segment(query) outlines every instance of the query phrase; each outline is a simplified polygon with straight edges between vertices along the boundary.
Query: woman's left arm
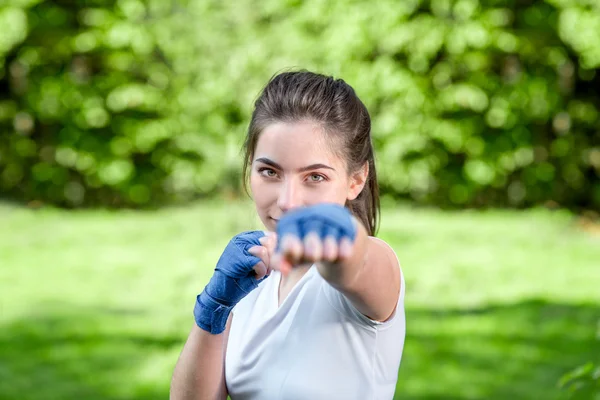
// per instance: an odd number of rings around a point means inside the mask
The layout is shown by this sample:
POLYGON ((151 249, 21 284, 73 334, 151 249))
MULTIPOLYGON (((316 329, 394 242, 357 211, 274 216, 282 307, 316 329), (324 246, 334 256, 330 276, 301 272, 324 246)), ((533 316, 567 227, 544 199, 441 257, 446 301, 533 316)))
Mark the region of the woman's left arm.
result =
POLYGON ((362 314, 375 321, 384 321, 390 318, 395 311, 401 287, 400 268, 397 257, 391 247, 382 240, 368 236, 366 229, 359 221, 355 219, 357 227, 355 241, 351 244, 351 248, 345 255, 340 245, 336 262, 329 262, 321 261, 317 262, 318 271, 331 286, 343 293, 362 314))
POLYGON ((399 297, 401 281, 398 261, 393 251, 385 242, 369 236, 363 224, 343 206, 324 203, 296 209, 285 213, 277 225, 277 233, 278 249, 273 258, 273 266, 285 275, 295 266, 308 262, 317 264, 318 271, 330 285, 345 295, 362 314, 376 321, 385 321, 393 314, 399 297))

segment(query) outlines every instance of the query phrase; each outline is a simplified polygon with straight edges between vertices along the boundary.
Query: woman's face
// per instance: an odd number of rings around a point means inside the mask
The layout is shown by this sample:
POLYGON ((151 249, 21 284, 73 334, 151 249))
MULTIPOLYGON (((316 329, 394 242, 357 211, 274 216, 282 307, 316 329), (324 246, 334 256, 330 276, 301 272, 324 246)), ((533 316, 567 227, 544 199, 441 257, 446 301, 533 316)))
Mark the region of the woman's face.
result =
POLYGON ((307 121, 295 123, 275 123, 267 127, 259 136, 251 166, 250 183, 253 198, 260 218, 267 229, 274 232, 277 222, 284 213, 295 208, 326 202, 344 205, 346 201, 355 199, 364 185, 365 171, 348 176, 345 161, 334 154, 331 145, 317 124, 307 121))

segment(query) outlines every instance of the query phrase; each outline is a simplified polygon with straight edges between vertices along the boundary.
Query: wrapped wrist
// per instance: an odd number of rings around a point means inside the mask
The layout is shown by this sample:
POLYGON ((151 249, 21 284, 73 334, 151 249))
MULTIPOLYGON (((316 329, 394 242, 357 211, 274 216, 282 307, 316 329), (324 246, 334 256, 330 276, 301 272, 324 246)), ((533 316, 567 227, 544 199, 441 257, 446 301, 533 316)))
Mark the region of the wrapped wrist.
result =
POLYGON ((202 329, 212 334, 221 334, 225 329, 228 317, 234 305, 224 304, 218 301, 212 297, 204 290, 201 294, 197 296, 194 311, 194 316, 196 324, 202 329))
POLYGON ((200 328, 213 334, 218 334, 224 331, 230 313, 234 306, 249 293, 256 288, 261 280, 256 279, 253 269, 255 265, 261 262, 260 258, 253 255, 248 252, 251 247, 261 245, 259 238, 265 236, 263 231, 248 231, 235 236, 228 244, 217 263, 213 275, 201 294, 197 296, 194 311, 195 322, 200 328))

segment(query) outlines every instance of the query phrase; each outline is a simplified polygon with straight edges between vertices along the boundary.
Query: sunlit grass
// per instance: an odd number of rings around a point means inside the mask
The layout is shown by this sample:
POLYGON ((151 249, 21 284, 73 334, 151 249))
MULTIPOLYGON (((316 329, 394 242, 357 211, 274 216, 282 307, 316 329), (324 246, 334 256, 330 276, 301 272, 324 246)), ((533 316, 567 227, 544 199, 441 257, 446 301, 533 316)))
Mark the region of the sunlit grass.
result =
MULTIPOLYGON (((215 262, 230 237, 241 231, 260 227, 249 203, 200 203, 190 207, 141 212, 31 210, 5 205, 0 207, 0 399, 167 399, 172 369, 191 325, 194 297, 209 279, 215 262)), ((549 399, 559 395, 556 384, 561 374, 589 359, 600 359, 599 343, 595 338, 600 318, 600 237, 579 231, 568 213, 541 210, 525 211, 447 212, 401 207, 384 209, 380 236, 390 242, 400 257, 407 284, 407 337, 396 397, 404 399, 495 398, 549 399)))

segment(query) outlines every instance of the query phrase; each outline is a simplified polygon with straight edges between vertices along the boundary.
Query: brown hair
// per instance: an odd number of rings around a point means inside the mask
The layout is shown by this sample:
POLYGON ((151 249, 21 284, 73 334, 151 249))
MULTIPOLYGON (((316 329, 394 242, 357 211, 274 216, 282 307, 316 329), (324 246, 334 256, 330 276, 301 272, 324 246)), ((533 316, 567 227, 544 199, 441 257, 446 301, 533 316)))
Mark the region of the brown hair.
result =
POLYGON ((346 205, 365 227, 369 235, 375 235, 378 228, 380 210, 379 191, 374 160, 374 154, 371 138, 371 121, 368 111, 351 86, 341 79, 305 71, 280 73, 272 78, 262 91, 255 104, 244 145, 244 163, 243 167, 244 187, 247 191, 248 168, 252 163, 259 135, 268 125, 279 122, 299 122, 305 120, 313 121, 320 125, 334 143, 347 163, 347 173, 353 173, 368 163, 369 173, 364 188, 355 200, 349 201, 346 205))

